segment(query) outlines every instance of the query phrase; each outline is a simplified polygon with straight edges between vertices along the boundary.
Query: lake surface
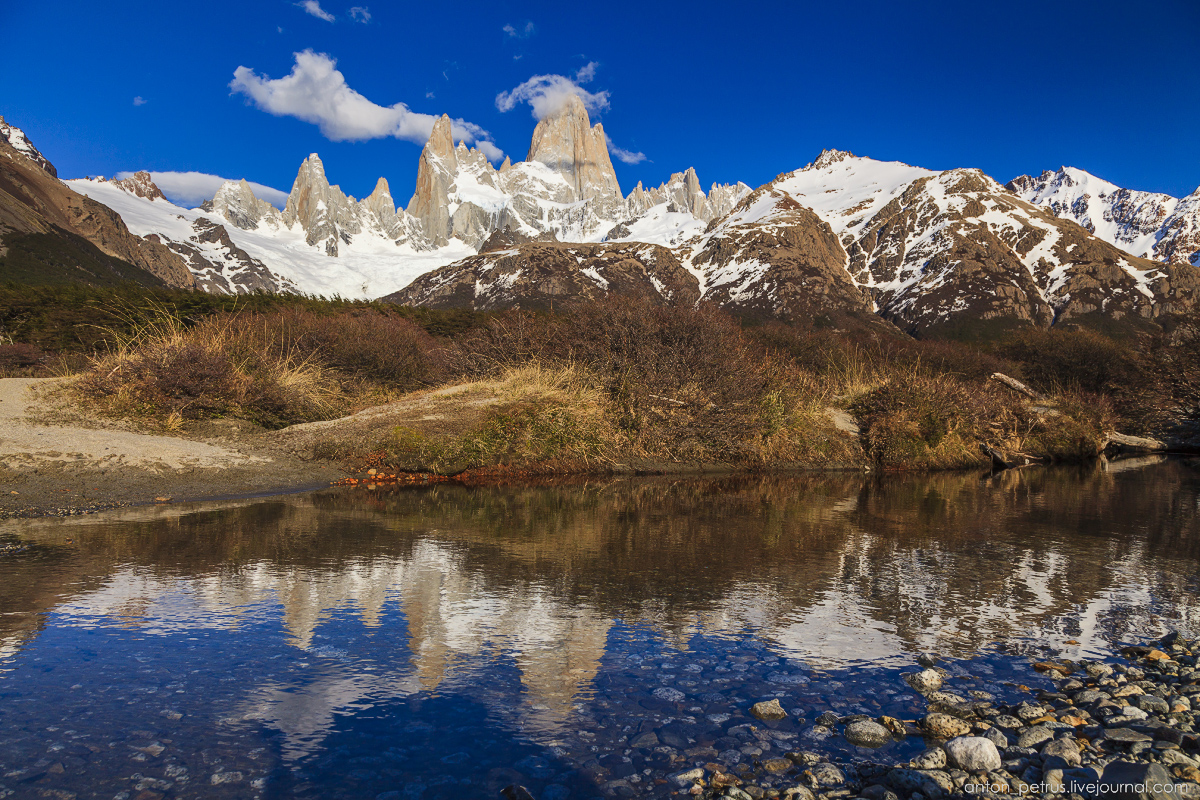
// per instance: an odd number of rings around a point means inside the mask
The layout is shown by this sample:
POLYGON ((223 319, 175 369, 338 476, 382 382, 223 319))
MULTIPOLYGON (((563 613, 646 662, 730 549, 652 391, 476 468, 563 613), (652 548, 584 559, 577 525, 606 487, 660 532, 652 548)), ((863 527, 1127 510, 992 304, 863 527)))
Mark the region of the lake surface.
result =
POLYGON ((1200 633, 1200 461, 1153 458, 1085 468, 1028 469, 994 475, 749 477, 578 481, 539 486, 340 490, 260 500, 131 509, 83 518, 0 522, 0 666, 0 797, 152 798, 156 797, 491 798, 511 782, 524 784, 540 799, 670 795, 660 777, 698 763, 744 763, 800 749, 847 758, 898 758, 923 748, 919 738, 865 751, 813 724, 822 712, 915 718, 925 707, 899 677, 922 651, 937 654, 956 677, 950 689, 1012 699, 1017 685, 1048 686, 1029 664, 1040 656, 1096 657, 1176 627, 1200 633), (766 724, 747 716, 751 703, 778 697, 790 719, 766 724))

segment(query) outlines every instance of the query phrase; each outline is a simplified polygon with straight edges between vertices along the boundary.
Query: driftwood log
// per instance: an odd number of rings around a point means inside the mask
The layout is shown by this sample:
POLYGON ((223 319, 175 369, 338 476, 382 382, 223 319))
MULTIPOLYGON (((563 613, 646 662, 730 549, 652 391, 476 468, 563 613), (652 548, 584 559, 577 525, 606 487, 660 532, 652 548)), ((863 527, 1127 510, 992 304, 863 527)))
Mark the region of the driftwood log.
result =
POLYGON ((999 372, 995 372, 989 377, 1032 399, 1039 401, 1045 399, 1039 394, 1020 381, 1016 379, 999 372))
POLYGON ((1123 451, 1144 452, 1165 452, 1169 446, 1163 441, 1151 438, 1132 436, 1114 432, 1109 432, 1100 449, 1105 450, 1111 448, 1123 451))
POLYGON ((1023 453, 1015 453, 1007 455, 1001 451, 982 442, 980 446, 983 452, 991 458, 993 470, 1010 469, 1042 463, 1046 463, 1048 459, 1033 456, 1023 453))

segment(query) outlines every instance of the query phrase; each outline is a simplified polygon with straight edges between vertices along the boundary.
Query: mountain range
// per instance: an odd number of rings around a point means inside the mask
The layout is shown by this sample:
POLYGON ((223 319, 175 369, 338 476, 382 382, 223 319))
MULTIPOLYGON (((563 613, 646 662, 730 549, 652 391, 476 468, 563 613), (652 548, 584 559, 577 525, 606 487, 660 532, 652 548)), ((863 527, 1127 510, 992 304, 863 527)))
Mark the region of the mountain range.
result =
MULTIPOLYGON (((386 299, 407 304, 481 309, 561 307, 610 294, 637 296, 665 304, 712 302, 744 317, 799 321, 878 315, 918 335, 1090 321, 1145 327, 1170 326, 1195 312, 1200 281, 1200 189, 1184 198, 1123 189, 1072 167, 1000 183, 977 169, 935 171, 826 149, 812 162, 754 189, 744 183, 712 185, 706 193, 693 169, 675 174, 660 187, 620 190, 601 124, 592 125, 583 103, 574 97, 537 123, 526 160, 494 167, 481 151, 453 141, 449 117, 438 120, 420 156, 416 186, 407 206, 397 208, 386 179, 360 201, 330 183, 316 153, 304 160, 282 211, 256 197, 246 181, 228 182, 198 209, 172 205, 145 172, 120 180, 59 180, 52 165, 17 127, 0 124, 0 275, 13 270, 14 242, 36 234, 93 246, 101 257, 127 263, 156 281, 217 292, 276 291, 386 299)), ((90 262, 75 277, 94 282, 101 268, 90 262)), ((54 269, 69 278, 72 255, 54 269)))

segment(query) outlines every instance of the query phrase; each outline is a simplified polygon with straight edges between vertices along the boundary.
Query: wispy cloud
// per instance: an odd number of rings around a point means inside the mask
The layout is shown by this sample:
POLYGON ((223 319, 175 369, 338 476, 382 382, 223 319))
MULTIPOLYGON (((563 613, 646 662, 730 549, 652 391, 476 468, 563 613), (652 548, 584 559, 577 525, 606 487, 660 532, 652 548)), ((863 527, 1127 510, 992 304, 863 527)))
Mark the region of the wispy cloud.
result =
MULTIPOLYGON (((152 180, 172 202, 191 209, 212 198, 223 183, 230 179, 216 175, 197 172, 184 172, 167 171, 163 172, 150 172, 152 180)), ((259 183, 248 182, 256 196, 281 209, 286 205, 287 193, 259 183)), ((132 176, 134 172, 118 172, 115 178, 122 179, 132 176)))
POLYGON ((135 96, 132 101, 134 106, 140 106, 146 104, 148 101, 143 98, 144 97, 139 96, 135 96))
POLYGON ((593 61, 588 63, 577 71, 575 76, 575 80, 580 83, 587 83, 593 80, 599 66, 598 62, 593 61))
POLYGON ((525 39, 529 38, 536 33, 536 25, 531 21, 527 21, 522 24, 515 25, 511 23, 505 25, 502 29, 507 36, 512 38, 525 39))
POLYGON ((603 91, 591 93, 566 76, 552 74, 550 75, 536 75, 509 91, 500 93, 496 98, 496 106, 502 112, 510 111, 520 103, 527 103, 531 106, 533 116, 540 120, 557 112, 564 106, 572 95, 579 97, 589 112, 596 112, 608 107, 609 92, 603 91))
POLYGON ((355 6, 350 8, 348 13, 353 20, 366 24, 371 20, 372 16, 368 8, 366 7, 355 6))
POLYGON ((310 15, 331 23, 335 21, 335 16, 322 9, 318 0, 303 0, 294 5, 301 8, 310 15))
MULTIPOLYGON (((348 86, 343 74, 336 69, 336 61, 327 54, 307 50, 294 54, 295 63, 289 75, 275 79, 257 73, 249 67, 239 65, 229 86, 233 92, 243 94, 258 108, 276 116, 290 116, 317 125, 324 136, 332 141, 354 141, 391 137, 423 145, 428 139, 437 116, 415 112, 402 102, 387 107, 376 104, 348 86)), ((461 119, 452 120, 452 134, 455 139, 475 144, 490 160, 499 160, 504 154, 492 141, 489 133, 480 126, 461 119)))
POLYGON ((627 150, 616 145, 610 138, 606 136, 606 141, 610 154, 626 164, 638 164, 648 159, 644 153, 627 150))

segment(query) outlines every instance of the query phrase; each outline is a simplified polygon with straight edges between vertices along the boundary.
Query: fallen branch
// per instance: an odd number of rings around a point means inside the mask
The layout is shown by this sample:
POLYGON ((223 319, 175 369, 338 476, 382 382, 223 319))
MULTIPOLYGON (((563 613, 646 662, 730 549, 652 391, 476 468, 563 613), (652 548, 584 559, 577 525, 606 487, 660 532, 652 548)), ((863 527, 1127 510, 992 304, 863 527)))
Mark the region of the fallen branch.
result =
POLYGON ((1020 381, 1016 379, 999 372, 995 372, 989 377, 999 382, 1020 393, 1025 395, 1034 400, 1044 400, 1043 396, 1034 391, 1020 381))
POLYGON ((1167 443, 1156 439, 1126 435, 1116 432, 1109 432, 1101 446, 1101 450, 1107 449, 1111 446, 1123 450, 1130 450, 1144 452, 1162 452, 1168 450, 1167 443))

